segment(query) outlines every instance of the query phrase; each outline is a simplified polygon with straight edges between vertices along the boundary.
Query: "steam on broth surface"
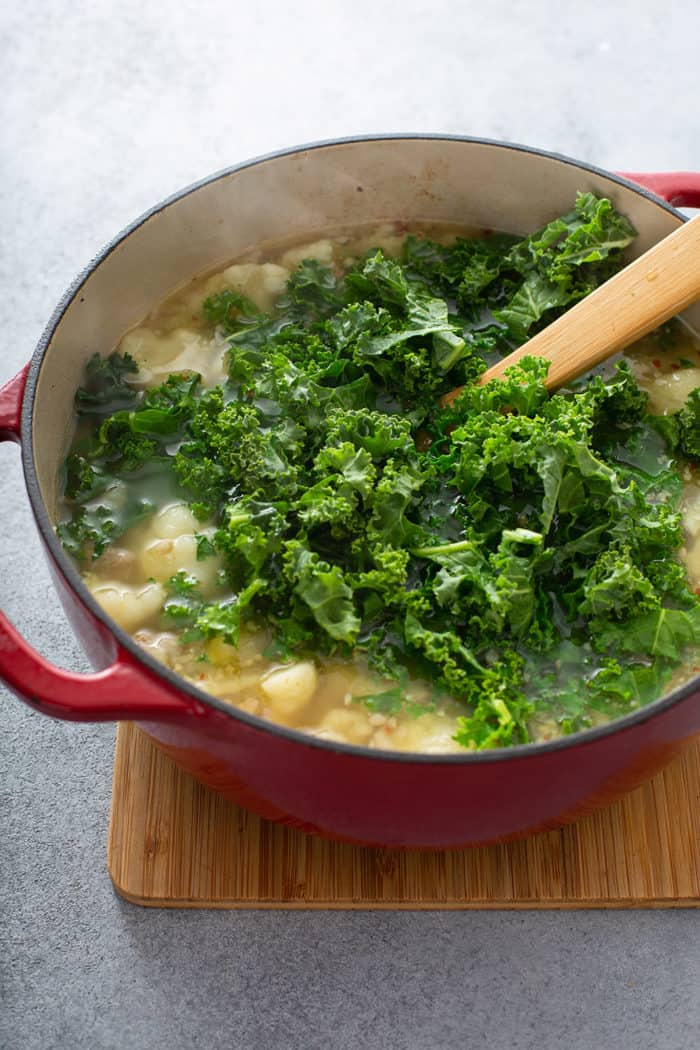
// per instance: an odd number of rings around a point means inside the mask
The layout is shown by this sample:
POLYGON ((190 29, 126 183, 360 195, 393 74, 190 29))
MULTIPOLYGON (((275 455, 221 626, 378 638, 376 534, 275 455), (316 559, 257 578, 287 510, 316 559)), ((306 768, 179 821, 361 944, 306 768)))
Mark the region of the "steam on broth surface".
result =
MULTIPOLYGON (((214 631, 198 636, 191 629, 193 593, 199 602, 225 603, 236 597, 227 574, 226 552, 216 543, 220 522, 214 513, 206 517, 158 467, 135 472, 131 482, 117 481, 107 490, 113 514, 133 504, 135 492, 156 509, 119 533, 97 558, 81 560, 81 571, 88 588, 107 613, 151 655, 206 692, 249 713, 330 740, 384 749, 434 753, 461 752, 474 744, 458 736, 466 705, 443 685, 436 691, 421 660, 410 661, 401 682, 370 660, 363 646, 339 646, 338 654, 303 651, 294 656, 275 647, 275 631, 261 618, 242 619, 236 646, 214 631)), ((125 334, 116 350, 133 359, 139 370, 128 375, 128 386, 141 392, 159 388, 172 374, 200 374, 202 388, 211 390, 226 382, 230 338, 202 310, 204 300, 232 291, 268 316, 284 298, 289 278, 305 260, 312 260, 339 276, 370 250, 380 248, 387 259, 401 258, 406 232, 402 224, 384 224, 367 229, 333 231, 308 243, 267 245, 213 274, 192 281, 154 309, 141 325, 125 334)), ((700 384, 700 341, 680 324, 673 333, 671 348, 661 348, 672 336, 655 334, 632 348, 625 356, 640 388, 648 393, 650 412, 667 417, 680 410, 700 384)), ((634 697, 626 706, 592 707, 582 723, 570 724, 566 706, 555 699, 532 710, 524 720, 529 740, 548 740, 576 728, 598 725, 635 706, 634 697)), ((680 463, 685 541, 679 552, 693 590, 700 585, 700 484, 690 463, 680 463)), ((429 225, 411 232, 437 245, 448 245, 465 232, 454 227, 429 225)), ((676 685, 695 673, 694 652, 688 649, 667 684, 676 685)), ((79 422, 76 447, 95 433, 95 420, 87 415, 79 422)), ((555 687, 559 665, 563 675, 570 673, 570 652, 549 668, 555 687)), ((661 444, 653 451, 661 467, 671 469, 674 463, 661 444)), ((517 543, 532 542, 521 528, 517 543)), ((629 453, 638 467, 640 450, 629 453)), ((181 435, 173 435, 174 446, 182 441, 181 435)), ((442 564, 447 579, 450 565, 442 564)))

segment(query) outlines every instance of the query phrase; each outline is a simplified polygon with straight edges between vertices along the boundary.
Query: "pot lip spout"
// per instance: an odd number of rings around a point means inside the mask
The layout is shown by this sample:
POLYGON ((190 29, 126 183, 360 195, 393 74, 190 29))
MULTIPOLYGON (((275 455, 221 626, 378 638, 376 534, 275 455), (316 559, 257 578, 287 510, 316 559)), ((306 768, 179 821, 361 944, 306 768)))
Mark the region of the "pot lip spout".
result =
POLYGON ((700 679, 696 678, 649 705, 605 725, 551 741, 521 745, 484 752, 466 752, 462 754, 428 754, 374 750, 359 746, 328 741, 250 715, 200 690, 151 657, 124 631, 112 622, 89 592, 57 537, 41 493, 34 465, 33 420, 37 384, 45 354, 64 315, 90 276, 128 237, 156 215, 206 186, 258 165, 298 154, 353 145, 414 141, 460 143, 536 155, 596 175, 633 191, 683 223, 686 217, 670 204, 639 183, 591 164, 539 148, 480 137, 434 133, 389 133, 351 136, 317 141, 270 152, 225 168, 194 182, 160 201, 121 230, 92 260, 76 278, 58 302, 40 338, 29 365, 22 406, 21 429, 22 460, 26 485, 35 519, 44 543, 59 574, 92 616, 106 627, 136 663, 142 665, 145 673, 155 674, 176 690, 255 729, 310 747, 361 759, 417 765, 466 765, 531 759, 561 750, 592 745, 604 737, 634 729, 697 692, 700 679))

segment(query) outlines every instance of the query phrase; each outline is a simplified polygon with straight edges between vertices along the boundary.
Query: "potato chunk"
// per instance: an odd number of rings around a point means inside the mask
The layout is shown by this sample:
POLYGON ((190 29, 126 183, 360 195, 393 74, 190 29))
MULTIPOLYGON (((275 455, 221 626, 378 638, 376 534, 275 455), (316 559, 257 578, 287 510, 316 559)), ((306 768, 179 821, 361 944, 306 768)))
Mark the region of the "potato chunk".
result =
POLYGON ((291 270, 296 269, 303 260, 312 259, 330 267, 333 262, 333 245, 329 239, 323 239, 290 249, 283 254, 281 261, 283 266, 291 270))
POLYGON ((640 384, 647 392, 650 398, 649 405, 651 411, 658 414, 667 414, 675 412, 682 408, 691 392, 700 386, 700 368, 689 368, 653 376, 649 382, 640 377, 640 384))
POLYGON ((86 582, 93 595, 107 614, 125 631, 131 632, 144 625, 160 611, 166 597, 164 588, 159 583, 150 583, 140 586, 134 586, 118 581, 105 581, 98 578, 86 578, 86 582))
POLYGON ((218 586, 218 575, 223 566, 223 558, 215 554, 198 561, 197 554, 198 546, 195 532, 211 539, 216 531, 211 525, 203 527, 185 504, 170 504, 159 511, 149 522, 147 536, 139 552, 139 562, 141 570, 146 577, 165 582, 179 571, 183 571, 199 581, 200 588, 207 596, 216 593, 218 586))
POLYGON ((252 300, 260 310, 267 313, 271 310, 275 302, 285 289, 286 283, 290 272, 284 267, 269 263, 262 264, 238 264, 227 268, 222 275, 225 281, 226 285, 240 292, 252 300))
POLYGON ((323 738, 341 742, 361 745, 368 742, 373 732, 373 727, 366 713, 362 710, 343 707, 330 710, 321 721, 317 735, 323 738))
POLYGON ((161 539, 171 538, 202 531, 200 524, 197 519, 184 502, 183 504, 171 504, 158 511, 149 522, 149 531, 154 538, 161 539))
POLYGON ((697 539, 700 533, 700 487, 692 482, 684 485, 681 506, 683 517, 683 524, 687 537, 693 539, 697 539))
POLYGON ((318 678, 315 666, 311 661, 304 661, 270 672, 261 682, 260 687, 275 714, 285 717, 289 717, 298 713, 309 703, 316 689, 318 678))
POLYGON ((392 732, 388 729, 378 729, 373 739, 373 746, 384 749, 419 752, 433 754, 449 753, 453 752, 458 753, 464 750, 462 746, 452 739, 457 727, 454 719, 434 713, 427 713, 409 721, 402 721, 392 732))
POLYGON ((203 594, 208 596, 216 592, 218 580, 218 574, 223 565, 223 559, 218 556, 211 556, 201 560, 197 560, 197 541, 194 535, 182 535, 171 538, 156 539, 147 544, 140 553, 140 565, 145 576, 163 583, 181 571, 196 579, 203 594))
POLYGON ((119 349, 121 353, 129 353, 139 366, 139 374, 135 381, 136 385, 145 386, 159 385, 172 373, 188 372, 199 373, 206 387, 215 385, 225 379, 224 344, 219 345, 204 335, 180 327, 167 334, 144 327, 138 327, 122 338, 119 349))

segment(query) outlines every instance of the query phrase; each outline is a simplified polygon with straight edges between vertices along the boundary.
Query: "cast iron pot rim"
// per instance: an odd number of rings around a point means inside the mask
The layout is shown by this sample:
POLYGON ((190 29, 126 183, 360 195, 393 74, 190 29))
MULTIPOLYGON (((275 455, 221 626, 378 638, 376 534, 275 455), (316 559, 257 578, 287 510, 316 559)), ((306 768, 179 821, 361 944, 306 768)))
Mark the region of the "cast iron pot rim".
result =
POLYGON ((687 219, 682 213, 641 186, 606 170, 553 152, 509 142, 478 137, 433 133, 390 133, 351 136, 314 142, 277 150, 223 169, 195 182, 165 198, 128 225, 98 253, 72 283, 59 301, 44 330, 31 359, 23 398, 21 424, 22 461, 26 485, 35 519, 57 569, 71 589, 92 614, 138 662, 178 691, 257 730, 276 735, 302 745, 364 759, 423 765, 458 765, 534 758, 545 753, 586 746, 606 736, 624 732, 644 723, 698 691, 700 675, 648 705, 602 726, 544 742, 519 745, 479 752, 432 754, 383 750, 325 740, 251 715, 204 692, 153 658, 107 616, 90 592, 57 537, 41 494, 34 466, 32 422, 37 383, 46 350, 67 309, 92 273, 130 235, 160 212, 207 185, 261 163, 300 153, 355 143, 410 140, 462 142, 533 154, 601 176, 633 191, 683 222, 687 219))

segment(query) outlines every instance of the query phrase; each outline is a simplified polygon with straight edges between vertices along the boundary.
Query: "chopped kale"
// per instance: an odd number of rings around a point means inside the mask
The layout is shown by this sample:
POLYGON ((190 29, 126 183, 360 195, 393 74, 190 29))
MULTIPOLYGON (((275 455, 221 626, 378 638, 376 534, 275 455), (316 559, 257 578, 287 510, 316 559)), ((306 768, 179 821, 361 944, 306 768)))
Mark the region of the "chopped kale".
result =
POLYGON ((209 324, 215 327, 219 326, 226 334, 232 334, 246 325, 258 322, 263 318, 256 305, 247 297, 238 292, 229 289, 216 293, 204 300, 202 310, 204 317, 209 324))
MULTIPOLYGON (((112 411, 101 419, 90 434, 77 440, 63 467, 63 488, 65 500, 72 509, 72 517, 59 525, 59 536, 73 555, 81 561, 98 557, 108 543, 113 542, 128 529, 158 508, 149 491, 153 478, 171 470, 171 448, 195 412, 200 376, 188 374, 172 374, 160 385, 138 395, 131 408, 113 410, 116 403, 113 386, 104 386, 111 399, 112 411)), ((133 371, 129 358, 126 369, 120 368, 118 354, 110 357, 109 377, 133 371)), ((93 376, 101 374, 91 360, 87 371, 93 376)))
POLYGON ((456 739, 468 749, 482 749, 529 742, 532 721, 548 716, 566 733, 624 713, 659 694, 688 647, 700 643, 700 603, 675 556, 681 544, 680 485, 672 454, 700 460, 700 390, 673 416, 653 418, 628 366, 550 396, 545 386, 547 363, 526 358, 503 379, 481 387, 475 382, 493 357, 508 351, 611 276, 635 231, 607 200, 580 193, 573 210, 524 239, 499 234, 442 244, 410 235, 400 262, 373 251, 342 275, 312 259, 301 262, 269 316, 237 292, 223 291, 205 300, 202 316, 228 338, 228 381, 206 391, 197 376, 175 375, 143 394, 129 384, 135 363, 118 355, 90 360, 78 410, 95 417, 92 432, 77 441, 66 462, 63 483, 74 516, 58 528, 65 546, 79 558, 97 556, 130 525, 151 511, 148 470, 158 471, 201 520, 214 519, 217 530, 197 535, 197 558, 221 555, 231 597, 212 602, 184 572, 170 579, 163 615, 191 640, 219 637, 235 645, 242 622, 269 624, 275 656, 365 654, 372 667, 398 685, 357 699, 376 714, 422 713, 431 706, 409 702, 402 684, 410 670, 464 706, 456 739), (466 388, 449 409, 437 410, 439 396, 460 384, 466 388))
POLYGON ((96 353, 89 359, 86 368, 84 385, 77 390, 75 397, 76 412, 80 415, 96 416, 110 414, 119 408, 124 409, 133 405, 137 399, 137 391, 129 385, 127 377, 135 375, 138 371, 138 365, 129 354, 120 355, 114 352, 106 358, 102 358, 96 353))
POLYGON ((688 459, 696 461, 700 460, 700 387, 691 392, 684 406, 678 411, 667 416, 654 417, 654 424, 672 449, 688 459))

